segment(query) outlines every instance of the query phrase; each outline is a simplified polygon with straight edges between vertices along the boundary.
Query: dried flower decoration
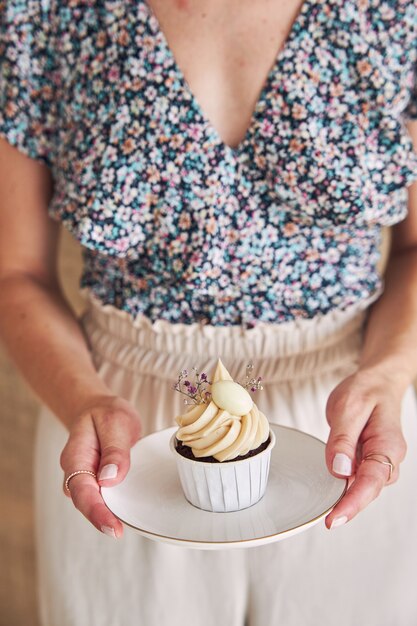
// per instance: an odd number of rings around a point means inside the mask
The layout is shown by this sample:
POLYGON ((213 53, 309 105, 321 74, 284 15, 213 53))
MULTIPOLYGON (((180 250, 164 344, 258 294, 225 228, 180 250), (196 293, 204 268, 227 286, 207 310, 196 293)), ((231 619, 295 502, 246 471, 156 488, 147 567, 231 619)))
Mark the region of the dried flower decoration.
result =
POLYGON ((245 383, 240 383, 243 387, 249 391, 254 392, 263 390, 262 382, 262 377, 254 377, 253 374, 254 366, 251 361, 246 367, 246 379, 245 383))
POLYGON ((188 405, 193 404, 202 404, 210 402, 211 398, 211 393, 207 390, 207 386, 211 384, 206 373, 199 373, 196 367, 192 367, 192 375, 189 375, 188 370, 185 369, 181 371, 175 384, 174 385, 174 390, 186 396, 189 399, 184 399, 184 404, 188 405))
MULTIPOLYGON (((211 400, 211 392, 206 388, 212 384, 209 380, 206 373, 199 373, 196 367, 193 366, 191 375, 186 369, 182 370, 179 375, 177 380, 174 385, 174 390, 186 396, 184 400, 184 405, 191 405, 208 404, 211 400)), ((246 367, 246 379, 244 383, 239 382, 240 385, 247 390, 253 392, 263 390, 262 382, 262 377, 254 377, 253 374, 254 367, 251 361, 246 367)))

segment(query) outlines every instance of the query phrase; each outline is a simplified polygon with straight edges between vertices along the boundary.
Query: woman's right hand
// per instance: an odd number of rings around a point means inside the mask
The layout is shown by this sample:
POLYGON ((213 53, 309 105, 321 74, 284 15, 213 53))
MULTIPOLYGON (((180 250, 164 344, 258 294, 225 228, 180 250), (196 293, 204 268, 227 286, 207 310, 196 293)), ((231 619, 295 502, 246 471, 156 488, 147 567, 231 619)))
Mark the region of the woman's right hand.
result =
POLYGON ((140 418, 129 402, 117 396, 99 396, 94 398, 84 407, 71 428, 69 438, 62 452, 60 461, 64 474, 64 493, 71 498, 75 506, 98 530, 111 537, 118 538, 123 535, 123 525, 111 512, 104 503, 100 491, 101 486, 110 487, 119 483, 125 478, 130 466, 130 448, 139 439, 141 431, 140 418), (78 474, 69 481, 69 493, 65 487, 65 479, 76 470, 88 470, 97 474, 97 480, 90 474, 78 474))
POLYGON ((75 505, 97 528, 112 536, 121 536, 124 527, 107 508, 101 497, 99 485, 113 486, 123 480, 129 468, 130 447, 138 440, 140 432, 140 420, 134 408, 126 401, 115 396, 97 373, 85 332, 61 291, 57 267, 57 256, 59 237, 59 223, 48 216, 48 208, 53 196, 54 183, 51 170, 41 160, 30 158, 0 137, 0 336, 9 354, 36 395, 69 430, 70 435, 61 457, 61 462, 66 478, 76 470, 89 470, 99 475, 107 465, 109 471, 117 469, 117 476, 96 481, 91 475, 79 474, 70 480, 70 494, 75 505))

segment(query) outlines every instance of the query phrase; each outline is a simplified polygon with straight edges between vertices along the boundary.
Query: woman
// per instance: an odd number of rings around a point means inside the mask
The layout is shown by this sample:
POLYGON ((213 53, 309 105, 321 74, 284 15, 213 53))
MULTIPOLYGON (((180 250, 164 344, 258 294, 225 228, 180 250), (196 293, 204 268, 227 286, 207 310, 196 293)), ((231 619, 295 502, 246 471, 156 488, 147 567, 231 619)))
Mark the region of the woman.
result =
POLYGON ((175 3, 110 0, 106 2, 2 1, 2 53, 0 177, 1 333, 10 353, 44 404, 39 425, 35 469, 41 613, 44 625, 194 624, 263 625, 357 624, 410 626, 417 622, 412 579, 417 552, 417 505, 411 496, 416 468, 416 402, 410 386, 417 371, 417 96, 413 87, 417 57, 417 8, 413 0, 381 2, 327 1, 234 3, 179 1, 175 3), (329 472, 351 479, 351 488, 325 520, 330 533, 322 525, 287 541, 249 550, 206 552, 153 543, 124 528, 103 503, 99 487, 119 484, 129 470, 129 449, 139 437, 169 425, 181 406, 171 390, 175 372, 193 364, 209 369, 220 355, 236 377, 251 356, 266 384, 258 403, 271 419, 328 439, 326 450, 329 472), (59 291, 55 264, 59 220, 82 242, 84 255, 83 287, 87 290, 87 313, 77 321, 59 291), (395 225, 384 293, 378 267, 381 232, 384 225, 395 225), (70 499, 62 497, 62 478, 67 482, 70 499))

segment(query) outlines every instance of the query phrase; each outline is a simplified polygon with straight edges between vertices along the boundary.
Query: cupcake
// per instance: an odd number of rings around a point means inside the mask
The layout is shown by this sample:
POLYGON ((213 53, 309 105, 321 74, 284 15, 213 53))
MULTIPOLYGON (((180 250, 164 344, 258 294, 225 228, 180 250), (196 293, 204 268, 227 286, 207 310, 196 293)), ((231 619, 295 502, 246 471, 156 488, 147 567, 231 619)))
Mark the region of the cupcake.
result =
POLYGON ((265 492, 269 470, 271 451, 275 443, 275 437, 264 414, 258 409, 247 389, 254 391, 261 388, 260 379, 250 378, 251 364, 247 369, 246 385, 235 382, 219 358, 211 382, 205 374, 195 373, 194 382, 189 381, 186 370, 182 372, 174 388, 188 397, 186 402, 189 406, 185 413, 175 418, 179 428, 171 438, 170 447, 175 457, 182 487, 187 500, 198 508, 215 512, 227 512, 240 510, 251 506, 260 500, 265 492))

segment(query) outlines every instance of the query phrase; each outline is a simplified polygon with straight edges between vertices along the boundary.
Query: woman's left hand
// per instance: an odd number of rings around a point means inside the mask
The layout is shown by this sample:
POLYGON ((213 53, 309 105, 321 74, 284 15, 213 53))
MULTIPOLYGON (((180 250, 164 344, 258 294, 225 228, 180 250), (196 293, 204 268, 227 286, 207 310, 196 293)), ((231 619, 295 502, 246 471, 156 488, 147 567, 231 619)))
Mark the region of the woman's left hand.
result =
POLYGON ((361 370, 347 378, 334 389, 328 400, 326 412, 330 430, 326 451, 326 461, 330 472, 335 476, 349 478, 349 487, 345 495, 326 518, 325 522, 328 528, 339 526, 349 521, 375 499, 386 485, 394 483, 399 477, 399 465, 406 455, 406 446, 401 427, 401 408, 402 394, 398 390, 398 385, 387 377, 373 372, 361 370), (369 455, 375 455, 380 462, 371 459, 363 461, 369 455), (386 461, 391 461, 393 468, 391 476, 390 466, 386 461))

